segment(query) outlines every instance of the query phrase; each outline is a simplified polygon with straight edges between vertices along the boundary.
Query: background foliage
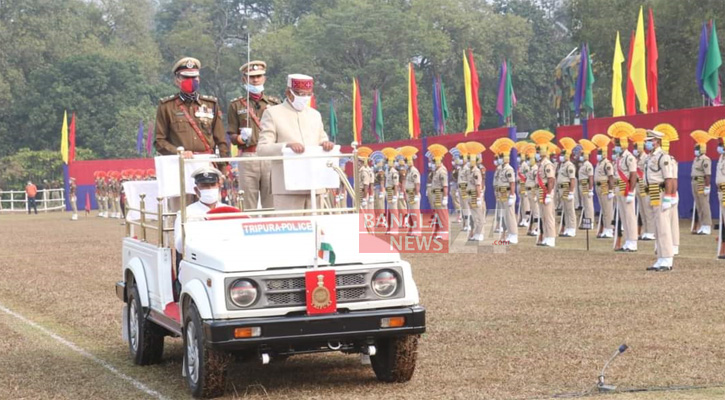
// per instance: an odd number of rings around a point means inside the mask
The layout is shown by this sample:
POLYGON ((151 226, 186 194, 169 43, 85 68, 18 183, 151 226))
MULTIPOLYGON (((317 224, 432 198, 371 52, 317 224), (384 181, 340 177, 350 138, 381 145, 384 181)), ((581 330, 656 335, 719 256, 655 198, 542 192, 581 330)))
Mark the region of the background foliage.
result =
MULTIPOLYGON (((514 111, 514 120, 521 131, 555 127, 558 118, 550 100, 554 69, 558 62, 583 41, 589 42, 595 67, 595 115, 610 115, 611 62, 615 32, 620 30, 625 54, 640 3, 623 0, 371 0, 68 0, 59 2, 44 0, 0 0, 0 102, 0 158, 22 152, 59 149, 61 119, 64 110, 77 112, 77 146, 88 151, 87 156, 103 158, 134 157, 138 121, 152 122, 158 98, 175 93, 169 69, 175 60, 188 54, 202 61, 201 93, 217 96, 225 112, 230 99, 242 94, 238 69, 247 59, 247 33, 251 33, 251 57, 269 62, 267 93, 282 96, 287 73, 301 72, 315 76, 318 107, 326 123, 331 99, 334 103, 339 121, 340 143, 351 142, 351 78, 358 77, 362 88, 364 113, 369 120, 373 89, 381 90, 387 141, 407 137, 406 63, 414 63, 418 82, 421 125, 424 136, 433 132, 431 78, 439 74, 445 83, 451 117, 447 124, 449 132, 459 132, 465 128, 465 100, 463 94, 462 51, 473 48, 481 85, 482 129, 500 126, 495 110, 498 67, 505 56, 513 67, 513 84, 520 103, 514 111)), ((644 0, 642 5, 654 7, 660 58, 660 109, 693 107, 702 103, 693 80, 701 22, 711 17, 725 26, 725 8, 720 0, 644 0)), ((363 138, 372 141, 366 119, 363 138)))

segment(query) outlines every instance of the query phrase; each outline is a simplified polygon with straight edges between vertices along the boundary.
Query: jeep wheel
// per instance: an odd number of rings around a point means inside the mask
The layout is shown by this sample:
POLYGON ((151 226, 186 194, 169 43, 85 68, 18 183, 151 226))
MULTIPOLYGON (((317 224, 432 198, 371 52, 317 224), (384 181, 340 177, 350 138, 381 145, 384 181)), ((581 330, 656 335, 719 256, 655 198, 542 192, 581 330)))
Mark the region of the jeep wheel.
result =
POLYGON ((129 309, 127 322, 128 326, 128 340, 130 352, 135 364, 140 365, 150 365, 160 362, 163 353, 164 339, 164 335, 162 330, 152 322, 145 318, 143 309, 140 300, 138 289, 134 282, 128 297, 128 305, 129 309))
POLYGON ((409 336, 394 337, 382 339, 377 342, 377 352, 375 356, 371 356, 371 363, 377 379, 384 382, 406 382, 411 379, 415 369, 417 356, 418 335, 407 335, 409 336))
POLYGON ((201 319, 195 305, 192 301, 184 314, 184 361, 186 378, 193 396, 205 398, 219 397, 225 393, 226 372, 231 356, 227 353, 218 351, 205 347, 201 319))

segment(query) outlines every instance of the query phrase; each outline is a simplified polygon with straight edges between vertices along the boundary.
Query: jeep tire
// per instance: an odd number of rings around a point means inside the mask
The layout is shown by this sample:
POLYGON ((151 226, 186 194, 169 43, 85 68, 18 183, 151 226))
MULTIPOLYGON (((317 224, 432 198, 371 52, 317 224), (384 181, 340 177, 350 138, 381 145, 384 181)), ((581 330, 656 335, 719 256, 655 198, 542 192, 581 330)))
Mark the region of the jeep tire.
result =
POLYGON ((406 336, 392 337, 381 339, 377 341, 377 351, 376 355, 370 357, 371 361, 372 367, 378 380, 385 382, 406 382, 411 379, 415 369, 417 357, 418 335, 408 335, 406 336))
POLYGON ((199 398, 211 398, 223 395, 225 390, 227 367, 231 359, 230 354, 205 347, 204 333, 202 327, 201 319, 194 303, 190 301, 184 313, 184 328, 183 332, 184 344, 184 363, 186 379, 190 388, 192 395, 199 398))
POLYGON ((164 341, 164 333, 162 329, 152 322, 146 319, 145 314, 140 299, 138 289, 135 283, 132 283, 131 289, 128 295, 128 306, 129 308, 127 321, 129 350, 135 364, 140 365, 150 365, 160 362, 163 353, 164 341))

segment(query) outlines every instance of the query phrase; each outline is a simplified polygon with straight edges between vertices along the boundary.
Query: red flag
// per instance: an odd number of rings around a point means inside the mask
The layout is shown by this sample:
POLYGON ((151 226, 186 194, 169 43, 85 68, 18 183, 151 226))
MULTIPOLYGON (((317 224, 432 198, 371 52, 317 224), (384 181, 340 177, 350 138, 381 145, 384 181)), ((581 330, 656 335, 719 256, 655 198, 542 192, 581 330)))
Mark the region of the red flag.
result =
POLYGON ((361 98, 359 82, 356 77, 353 82, 353 130, 354 139, 360 146, 362 143, 362 136, 363 122, 362 111, 361 98))
POLYGON ((85 210, 86 212, 90 212, 91 208, 91 205, 90 196, 88 192, 86 192, 85 205, 85 210))
POLYGON ((76 148, 75 141, 75 114, 73 112, 71 122, 69 128, 69 145, 68 164, 72 163, 75 158, 75 146, 76 148))
POLYGON ((314 109, 316 109, 316 97, 314 93, 313 93, 311 97, 310 103, 310 107, 314 109))
POLYGON ((469 65, 471 77, 471 90, 473 113, 474 131, 478 130, 480 123, 481 115, 481 111, 478 94, 479 92, 479 78, 476 69, 473 56, 471 49, 468 49, 469 61, 469 65))
POLYGON ((658 69, 657 65, 658 59, 658 54, 654 22, 652 8, 649 8, 649 15, 648 28, 646 40, 647 66, 647 81, 648 103, 648 112, 658 112, 658 69))
POLYGON ((305 273, 306 299, 307 313, 311 315, 314 314, 335 313, 336 309, 336 283, 335 270, 315 269, 305 273))
POLYGON ((632 115, 636 114, 635 94, 634 87, 630 74, 634 47, 635 37, 635 33, 636 32, 632 31, 630 42, 629 54, 627 61, 627 71, 628 71, 626 87, 625 103, 626 113, 628 115, 632 115))
POLYGON ((418 139, 420 135, 420 128, 417 97, 418 95, 414 69, 412 63, 409 63, 409 68, 408 87, 409 91, 408 96, 408 107, 409 129, 410 138, 418 139))

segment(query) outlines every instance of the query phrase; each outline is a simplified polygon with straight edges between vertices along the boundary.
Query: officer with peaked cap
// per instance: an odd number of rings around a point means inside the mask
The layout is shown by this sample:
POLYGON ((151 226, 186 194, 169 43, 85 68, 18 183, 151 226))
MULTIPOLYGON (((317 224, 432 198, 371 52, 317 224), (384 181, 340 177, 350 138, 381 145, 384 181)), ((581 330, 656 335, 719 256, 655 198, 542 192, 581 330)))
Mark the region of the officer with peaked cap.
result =
MULTIPOLYGON (((281 103, 280 99, 265 94, 264 88, 267 66, 264 61, 252 61, 239 68, 242 75, 242 84, 245 94, 232 100, 229 105, 227 118, 228 122, 228 133, 232 142, 238 145, 241 157, 251 157, 256 155, 262 116, 267 107, 273 106, 281 103)), ((270 161, 247 161, 240 164, 239 184, 244 193, 244 210, 256 209, 260 200, 262 208, 273 208, 273 202, 271 183, 270 161)))
POLYGON ((655 130, 648 130, 645 147, 650 152, 644 172, 650 204, 652 208, 655 225, 655 234, 657 262, 646 270, 672 270, 674 251, 670 218, 676 193, 674 179, 674 169, 669 157, 662 149, 664 134, 655 130))
POLYGON ((177 61, 172 68, 175 84, 179 89, 179 93, 161 99, 157 109, 155 128, 155 147, 158 153, 164 155, 172 155, 177 153, 177 148, 181 146, 185 151, 184 156, 190 158, 194 153, 215 154, 215 147, 218 148, 221 157, 229 157, 229 148, 227 144, 222 118, 222 112, 215 97, 198 94, 200 61, 190 57, 184 57, 177 61))
MULTIPOLYGON (((199 200, 191 204, 186 207, 186 215, 187 221, 197 218, 206 214, 213 209, 224 204, 221 203, 220 190, 222 175, 220 171, 215 168, 208 166, 204 166, 195 170, 191 175, 195 182, 194 191, 199 200)), ((182 245, 181 224, 181 219, 180 212, 178 212, 175 220, 174 233, 174 241, 176 250, 180 253, 183 253, 182 245)))

